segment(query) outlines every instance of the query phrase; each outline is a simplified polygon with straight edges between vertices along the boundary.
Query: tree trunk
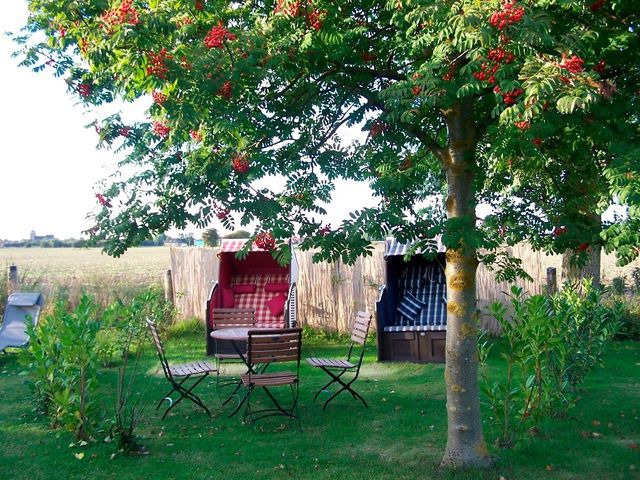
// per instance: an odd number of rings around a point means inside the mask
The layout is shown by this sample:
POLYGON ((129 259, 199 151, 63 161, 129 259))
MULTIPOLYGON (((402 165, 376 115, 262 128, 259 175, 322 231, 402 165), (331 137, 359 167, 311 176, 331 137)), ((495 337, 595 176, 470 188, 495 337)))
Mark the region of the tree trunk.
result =
MULTIPOLYGON (((474 246, 461 240, 457 246, 448 246, 446 268, 447 290, 447 326, 445 375, 447 400, 448 430, 447 445, 441 465, 456 467, 489 466, 490 459, 483 436, 479 397, 476 298, 476 272, 478 263, 474 246)), ((447 212, 449 223, 448 232, 454 235, 458 232, 467 238, 475 228, 475 203, 474 179, 476 134, 472 104, 464 103, 445 113, 449 132, 449 145, 443 162, 448 183, 447 212)))
MULTIPOLYGON (((572 260, 575 253, 573 250, 569 249, 564 252, 562 260, 562 281, 579 281, 584 278, 591 278, 593 286, 599 286, 601 282, 601 246, 596 244, 588 247, 586 251, 587 255, 587 260, 585 264, 581 266, 576 265, 572 260)), ((585 222, 587 229, 594 235, 598 234, 601 230, 601 218, 599 214, 587 215, 585 222)), ((593 204, 593 211, 598 206, 593 204)))
POLYGON ((601 247, 598 245, 588 248, 586 252, 588 256, 587 261, 583 266, 577 266, 571 261, 575 251, 569 249, 564 252, 562 260, 562 277, 563 281, 579 281, 584 278, 591 278, 594 286, 599 286, 601 282, 601 247))

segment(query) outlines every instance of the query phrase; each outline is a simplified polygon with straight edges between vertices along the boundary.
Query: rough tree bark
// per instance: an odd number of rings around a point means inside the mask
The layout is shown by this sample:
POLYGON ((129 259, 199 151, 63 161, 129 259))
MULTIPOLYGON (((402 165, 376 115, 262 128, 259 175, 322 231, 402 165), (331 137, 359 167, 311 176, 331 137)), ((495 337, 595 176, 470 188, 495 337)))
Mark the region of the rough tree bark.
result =
MULTIPOLYGON (((491 462, 483 436, 479 400, 476 301, 476 272, 478 264, 475 247, 463 242, 456 247, 448 249, 446 266, 447 292, 447 328, 445 373, 448 422, 448 437, 442 465, 455 467, 486 466, 491 462)), ((472 103, 468 102, 459 104, 445 113, 449 134, 449 143, 443 162, 448 184, 447 213, 449 219, 456 219, 458 227, 470 232, 475 228, 475 197, 474 186, 475 150, 477 139, 472 103)))
MULTIPOLYGON (((594 287, 601 285, 601 248, 598 244, 590 247, 586 250, 587 256, 587 260, 585 264, 581 266, 576 265, 572 260, 574 256, 574 251, 569 249, 564 252, 562 260, 562 281, 579 281, 584 278, 591 278, 594 287)), ((601 231, 601 217, 597 213, 589 216, 587 221, 592 231, 597 232, 601 231)), ((594 204, 594 211, 596 207, 594 204)))

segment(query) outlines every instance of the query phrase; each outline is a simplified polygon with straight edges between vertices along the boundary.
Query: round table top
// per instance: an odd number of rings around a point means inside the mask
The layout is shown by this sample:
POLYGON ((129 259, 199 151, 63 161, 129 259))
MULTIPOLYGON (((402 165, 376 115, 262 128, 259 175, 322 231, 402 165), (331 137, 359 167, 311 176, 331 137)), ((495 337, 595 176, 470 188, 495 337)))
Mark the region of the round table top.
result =
POLYGON ((211 337, 216 339, 223 340, 247 340, 249 330, 256 330, 256 327, 233 327, 229 328, 222 328, 211 332, 211 337))

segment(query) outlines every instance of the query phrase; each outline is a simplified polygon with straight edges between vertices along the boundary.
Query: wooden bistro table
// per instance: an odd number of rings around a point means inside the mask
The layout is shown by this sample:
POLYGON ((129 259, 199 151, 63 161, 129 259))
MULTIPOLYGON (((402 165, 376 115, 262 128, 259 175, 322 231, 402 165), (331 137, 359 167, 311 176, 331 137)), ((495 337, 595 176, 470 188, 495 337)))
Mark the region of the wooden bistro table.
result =
MULTIPOLYGON (((256 366, 249 364, 247 357, 247 351, 243 351, 247 344, 248 340, 248 334, 250 330, 262 330, 258 327, 233 327, 214 330, 209 335, 216 340, 225 340, 230 342, 238 355, 247 368, 247 373, 257 373, 254 368, 256 366)), ((235 388, 228 398, 223 403, 224 406, 234 397, 243 384, 240 379, 235 388)), ((238 413, 239 410, 246 400, 247 394, 239 401, 237 406, 229 416, 231 417, 238 413)))

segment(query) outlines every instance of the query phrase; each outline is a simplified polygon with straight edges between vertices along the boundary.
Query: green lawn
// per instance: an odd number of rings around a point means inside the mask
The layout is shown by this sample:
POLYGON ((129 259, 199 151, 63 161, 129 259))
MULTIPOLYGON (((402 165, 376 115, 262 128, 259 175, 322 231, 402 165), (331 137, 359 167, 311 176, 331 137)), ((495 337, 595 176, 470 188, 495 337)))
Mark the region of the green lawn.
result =
MULTIPOLYGON (((26 376, 21 376, 16 355, 0 355, 0 468, 3 478, 36 480, 55 478, 174 479, 256 479, 260 478, 325 479, 522 479, 640 479, 640 400, 640 343, 615 343, 605 357, 605 368, 599 368, 588 377, 584 396, 569 418, 546 422, 538 435, 529 437, 511 450, 493 451, 496 456, 495 467, 485 472, 450 472, 437 469, 446 439, 445 403, 442 365, 375 363, 373 352, 368 356, 358 387, 371 406, 367 409, 346 394, 337 398, 323 413, 320 402, 312 402, 313 392, 326 378, 303 364, 300 405, 303 427, 302 434, 286 421, 266 420, 255 426, 243 425, 241 415, 228 419, 231 407, 221 407, 213 380, 200 386, 200 392, 214 414, 211 419, 190 403, 179 404, 163 423, 153 406, 168 384, 157 373, 158 362, 151 350, 145 356, 139 391, 146 406, 139 430, 149 454, 142 456, 112 456, 114 445, 98 442, 83 449, 69 446, 73 439, 68 432, 48 430, 46 420, 34 415, 26 376), (78 460, 73 454, 83 451, 85 456, 78 460)), ((204 348, 200 336, 184 334, 167 339, 169 357, 178 360, 198 359, 204 348)), ((303 355, 337 355, 345 349, 339 345, 307 345, 303 355)), ((113 384, 116 375, 113 369, 101 372, 103 383, 113 384)), ((104 402, 112 402, 112 391, 106 389, 100 393, 104 402)), ((492 428, 485 422, 487 440, 492 441, 492 428)))

